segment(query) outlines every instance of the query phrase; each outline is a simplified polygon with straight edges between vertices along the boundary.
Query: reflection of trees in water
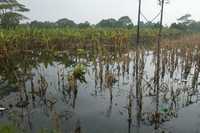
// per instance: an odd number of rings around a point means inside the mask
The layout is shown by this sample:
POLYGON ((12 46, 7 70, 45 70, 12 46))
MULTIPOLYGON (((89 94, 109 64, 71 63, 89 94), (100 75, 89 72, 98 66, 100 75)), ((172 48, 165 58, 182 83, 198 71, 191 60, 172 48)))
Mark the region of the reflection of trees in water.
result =
MULTIPOLYGON (((57 102, 53 95, 51 97, 48 93, 49 86, 49 82, 47 80, 45 75, 43 75, 43 70, 39 71, 37 76, 32 73, 32 69, 37 67, 39 68, 42 66, 39 66, 40 62, 43 62, 41 58, 40 61, 39 61, 37 56, 31 54, 26 55, 20 54, 17 56, 13 55, 6 58, 4 59, 6 60, 1 60, 2 68, 0 72, 2 77, 1 80, 6 81, 8 85, 4 88, 1 88, 6 91, 9 86, 14 86, 15 89, 16 87, 16 95, 14 99, 18 99, 14 101, 9 103, 9 98, 5 104, 6 108, 9 108, 9 112, 10 120, 17 124, 17 125, 23 129, 30 130, 28 129, 33 130, 32 125, 33 124, 32 117, 32 110, 35 108, 40 108, 42 112, 42 113, 46 115, 44 116, 49 118, 55 114, 57 114, 60 118, 64 116, 68 120, 71 116, 71 112, 66 110, 66 113, 61 116, 61 114, 65 112, 57 112, 54 106, 57 102)), ((50 62, 56 58, 54 56, 50 61, 50 62)), ((52 119, 52 121, 56 120, 57 121, 56 119, 52 119)), ((10 101, 12 101, 11 97, 10 101)))
MULTIPOLYGON (((142 124, 148 124, 152 125, 156 122, 162 123, 168 121, 177 117, 177 110, 180 104, 180 102, 185 102, 178 100, 182 97, 185 97, 184 94, 186 94, 186 100, 187 99, 186 103, 181 103, 186 105, 193 99, 189 98, 195 96, 190 87, 189 83, 191 79, 187 79, 186 83, 184 78, 189 76, 193 67, 193 62, 192 58, 194 58, 190 51, 184 51, 177 49, 162 49, 160 57, 161 57, 161 67, 160 74, 162 78, 160 80, 159 90, 159 94, 156 95, 156 90, 154 89, 156 77, 156 75, 148 75, 148 78, 145 78, 146 76, 145 70, 147 66, 145 66, 145 58, 146 56, 144 50, 142 53, 140 50, 139 55, 130 58, 134 59, 137 63, 137 56, 139 56, 138 65, 134 65, 133 70, 133 75, 135 76, 136 80, 137 88, 142 88, 137 90, 136 96, 129 97, 128 104, 128 111, 129 131, 132 124, 132 119, 137 120, 138 126, 142 121, 142 124), (147 98, 152 99, 153 104, 156 105, 156 101, 153 101, 156 97, 160 99, 160 102, 157 108, 157 114, 155 111, 149 112, 143 108, 143 102, 145 102, 144 97, 147 98), (137 113, 135 118, 132 112, 134 103, 132 103, 136 98, 137 108, 137 113), (184 72, 185 76, 183 78, 179 77, 178 71, 181 69, 185 70, 184 72), (136 68, 140 70, 136 75, 136 68), (180 64, 184 61, 183 65, 180 64)), ((130 61, 127 57, 130 55, 120 53, 119 56, 117 56, 115 65, 113 65, 112 61, 107 59, 103 54, 96 57, 100 60, 96 60, 93 62, 95 67, 94 69, 95 73, 95 86, 96 90, 95 93, 96 97, 105 87, 109 90, 110 96, 110 105, 107 111, 110 114, 112 108, 113 90, 113 80, 115 76, 119 83, 120 78, 124 79, 125 73, 129 74, 130 70, 130 61), (98 82, 101 89, 100 91, 97 91, 99 87, 98 86, 98 82)), ((198 84, 197 78, 198 72, 198 68, 196 64, 196 67, 192 82, 192 88, 198 84)), ((107 54, 106 56, 111 59, 107 54)), ((153 62, 154 65, 157 62, 153 62)))
MULTIPOLYGON (((1 60, 1 64, 0 68, 1 82, 6 80, 13 84, 18 88, 19 96, 18 106, 21 112, 17 116, 26 121, 23 125, 30 124, 29 128, 32 129, 31 112, 32 108, 43 108, 43 113, 49 118, 53 116, 52 120, 55 124, 55 128, 60 128, 62 120, 69 120, 69 118, 73 117, 73 111, 76 107, 76 100, 78 96, 79 88, 77 82, 73 82, 70 87, 66 78, 67 75, 66 70, 73 67, 68 67, 71 65, 66 62, 73 63, 74 59, 78 63, 87 62, 92 64, 94 80, 95 96, 102 96, 102 92, 107 91, 109 94, 108 108, 106 108, 106 115, 110 117, 113 110, 113 104, 115 100, 115 91, 116 93, 115 82, 120 87, 129 83, 131 78, 129 76, 134 74, 134 86, 128 92, 128 101, 127 105, 128 125, 130 132, 132 126, 135 125, 139 126, 142 124, 153 125, 157 121, 158 123, 157 117, 159 117, 159 124, 170 120, 176 118, 178 109, 193 103, 198 97, 198 90, 200 65, 199 50, 195 51, 191 50, 177 49, 172 49, 162 48, 160 55, 160 77, 159 94, 156 95, 155 85, 156 76, 154 71, 156 71, 155 64, 155 58, 149 58, 154 55, 146 54, 146 50, 141 49, 137 51, 132 51, 127 53, 127 50, 123 51, 115 50, 110 52, 109 50, 98 48, 91 54, 98 53, 90 56, 82 56, 80 53, 76 56, 72 55, 67 58, 72 61, 67 61, 66 56, 61 54, 54 56, 49 56, 47 63, 59 62, 64 65, 60 68, 60 64, 56 64, 56 83, 55 87, 59 93, 64 104, 69 110, 60 111, 56 109, 56 105, 59 100, 53 94, 49 94, 49 88, 52 87, 49 82, 47 76, 43 74, 43 70, 39 71, 37 75, 32 75, 32 68, 40 68, 39 64, 43 62, 38 55, 33 55, 13 57, 9 57, 5 60, 1 60), (146 100, 152 101, 152 110, 147 110, 145 104, 146 100), (155 114, 156 98, 159 98, 159 103, 157 112, 155 114), (146 62, 151 59, 152 63, 151 66, 147 66, 146 62), (147 71, 152 71, 151 73, 147 73, 147 71), (87 58, 91 56, 91 60, 87 58), (178 71, 182 71, 181 75, 178 71)), ((81 129, 77 126, 77 132, 81 129)), ((18 124, 21 123, 18 119, 18 124)))
POLYGON ((136 107, 137 115, 136 113, 137 122, 137 126, 140 127, 141 114, 142 110, 143 95, 142 88, 142 82, 144 71, 144 51, 139 49, 138 48, 136 52, 136 56, 135 59, 136 57, 135 68, 136 68, 135 73, 137 73, 133 75, 135 75, 135 82, 136 98, 136 107))
MULTIPOLYGON (((156 82, 154 82, 155 77, 146 79, 143 77, 141 78, 138 74, 134 74, 135 76, 139 78, 136 78, 136 82, 141 80, 142 81, 142 85, 141 87, 143 91, 142 93, 142 97, 147 97, 152 98, 157 97, 161 100, 158 106, 157 113, 151 112, 146 112, 145 110, 137 110, 137 111, 140 116, 141 113, 141 118, 137 120, 139 120, 144 121, 142 122, 149 124, 147 123, 152 124, 156 122, 162 123, 170 120, 177 117, 177 112, 178 106, 180 102, 185 102, 178 100, 182 97, 184 97, 188 100, 184 103, 181 103, 187 105, 191 103, 192 97, 194 98, 195 94, 197 93, 198 81, 199 70, 198 69, 199 61, 198 59, 194 66, 192 64, 188 66, 191 63, 187 63, 188 62, 195 62, 190 59, 195 57, 188 56, 190 57, 185 57, 181 55, 180 56, 180 51, 177 49, 173 49, 171 50, 162 51, 161 56, 161 75, 162 77, 161 82, 159 86, 159 94, 155 95, 154 86, 156 82), (194 72, 193 77, 189 79, 188 78, 186 82, 185 79, 179 78, 179 74, 175 73, 175 71, 179 71, 179 69, 183 69, 182 68, 179 63, 179 59, 181 63, 181 61, 186 59, 187 68, 187 75, 190 75, 192 69, 194 68, 194 72), (168 68, 170 69, 165 69, 168 68)), ((138 101, 140 100, 139 96, 139 92, 136 92, 136 97, 138 101)), ((137 102, 139 106, 139 109, 143 106, 142 102, 137 102)), ((136 68, 143 68, 138 64, 139 67, 135 66, 133 67, 136 68)), ((192 53, 185 53, 189 55, 192 53)))

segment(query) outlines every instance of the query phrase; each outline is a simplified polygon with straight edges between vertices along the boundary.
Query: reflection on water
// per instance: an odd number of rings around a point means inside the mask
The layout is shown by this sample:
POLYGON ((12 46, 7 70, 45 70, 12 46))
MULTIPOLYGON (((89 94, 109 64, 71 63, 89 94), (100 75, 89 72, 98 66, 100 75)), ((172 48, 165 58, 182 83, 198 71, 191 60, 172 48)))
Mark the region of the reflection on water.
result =
POLYGON ((112 133, 136 132, 140 133, 154 131, 155 125, 158 125, 160 131, 165 131, 169 130, 162 124, 175 119, 179 116, 178 111, 187 107, 199 101, 199 77, 200 65, 199 50, 181 49, 162 49, 160 55, 160 69, 159 78, 156 77, 157 68, 156 67, 156 52, 152 49, 148 49, 140 48, 136 50, 124 48, 123 50, 117 50, 117 48, 104 48, 98 47, 91 50, 79 49, 60 52, 50 51, 36 51, 16 53, 0 59, 0 106, 7 108, 8 110, 2 113, 0 117, 0 123, 5 122, 10 122, 25 130, 34 133, 41 130, 55 130, 59 132, 82 133, 92 133, 96 132, 101 133, 112 133), (156 86, 159 86, 159 95, 157 92, 156 86), (159 85, 155 84, 157 79, 159 79, 159 85))

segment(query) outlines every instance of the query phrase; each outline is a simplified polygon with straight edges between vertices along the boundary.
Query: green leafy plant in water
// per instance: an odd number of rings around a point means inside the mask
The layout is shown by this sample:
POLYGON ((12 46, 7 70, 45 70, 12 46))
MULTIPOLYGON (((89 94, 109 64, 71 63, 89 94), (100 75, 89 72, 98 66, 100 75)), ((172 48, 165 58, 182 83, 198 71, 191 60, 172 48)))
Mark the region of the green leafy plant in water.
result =
POLYGON ((167 108, 164 108, 160 109, 160 111, 165 113, 169 111, 167 108))
POLYGON ((165 113, 166 113, 170 110, 168 108, 163 105, 161 105, 160 110, 160 112, 165 113))
POLYGON ((77 49, 77 53, 79 56, 86 55, 86 51, 83 49, 77 49))
POLYGON ((86 83, 85 75, 86 71, 86 69, 84 65, 82 64, 77 64, 74 69, 73 74, 73 75, 75 79, 80 81, 82 83, 86 83))
POLYGON ((77 64, 71 74, 69 74, 68 79, 69 89, 70 91, 73 90, 75 91, 77 88, 77 80, 78 80, 82 83, 86 83, 85 75, 86 71, 86 69, 84 65, 80 64, 78 64, 78 66, 77 64))
MULTIPOLYGON (((0 133, 26 133, 26 131, 23 131, 12 124, 0 124, 0 133)), ((55 130, 52 130, 42 129, 38 132, 36 133, 61 133, 55 130)))

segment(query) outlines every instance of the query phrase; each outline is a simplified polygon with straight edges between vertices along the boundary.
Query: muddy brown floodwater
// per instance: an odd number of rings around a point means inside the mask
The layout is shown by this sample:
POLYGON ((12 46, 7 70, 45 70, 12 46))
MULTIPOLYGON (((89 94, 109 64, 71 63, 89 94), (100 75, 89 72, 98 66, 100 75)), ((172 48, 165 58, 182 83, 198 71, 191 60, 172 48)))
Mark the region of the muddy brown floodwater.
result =
POLYGON ((62 133, 131 133, 135 132, 140 133, 160 132, 169 133, 195 133, 200 132, 200 106, 199 102, 200 98, 199 87, 200 55, 198 50, 166 49, 161 49, 160 62, 160 75, 159 96, 156 92, 156 55, 153 49, 145 49, 116 51, 108 51, 101 49, 91 51, 79 49, 74 52, 70 51, 59 52, 51 51, 37 51, 29 53, 23 52, 10 55, 5 57, 0 60, 0 106, 8 109, 0 113, 0 123, 12 123, 21 129, 28 133, 35 133, 43 129, 50 131, 55 130, 62 133), (158 129, 154 128, 158 125, 158 129))

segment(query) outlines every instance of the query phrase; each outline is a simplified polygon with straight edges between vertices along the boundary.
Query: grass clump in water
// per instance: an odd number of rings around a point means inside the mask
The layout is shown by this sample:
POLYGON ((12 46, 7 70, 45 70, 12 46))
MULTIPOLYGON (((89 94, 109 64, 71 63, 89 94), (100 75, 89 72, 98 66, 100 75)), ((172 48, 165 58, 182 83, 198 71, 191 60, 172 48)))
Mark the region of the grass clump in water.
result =
POLYGON ((0 133, 22 133, 22 131, 18 129, 17 128, 17 127, 11 124, 3 124, 1 125, 0 126, 0 133))
POLYGON ((73 73, 72 73, 75 79, 80 81, 82 83, 86 83, 85 75, 86 71, 86 69, 84 65, 80 64, 76 65, 74 70, 73 73))
POLYGON ((69 74, 68 79, 69 89, 71 90, 72 89, 76 89, 77 87, 77 83, 78 79, 81 83, 86 83, 85 75, 86 71, 86 70, 85 66, 81 64, 77 64, 71 74, 69 74))

